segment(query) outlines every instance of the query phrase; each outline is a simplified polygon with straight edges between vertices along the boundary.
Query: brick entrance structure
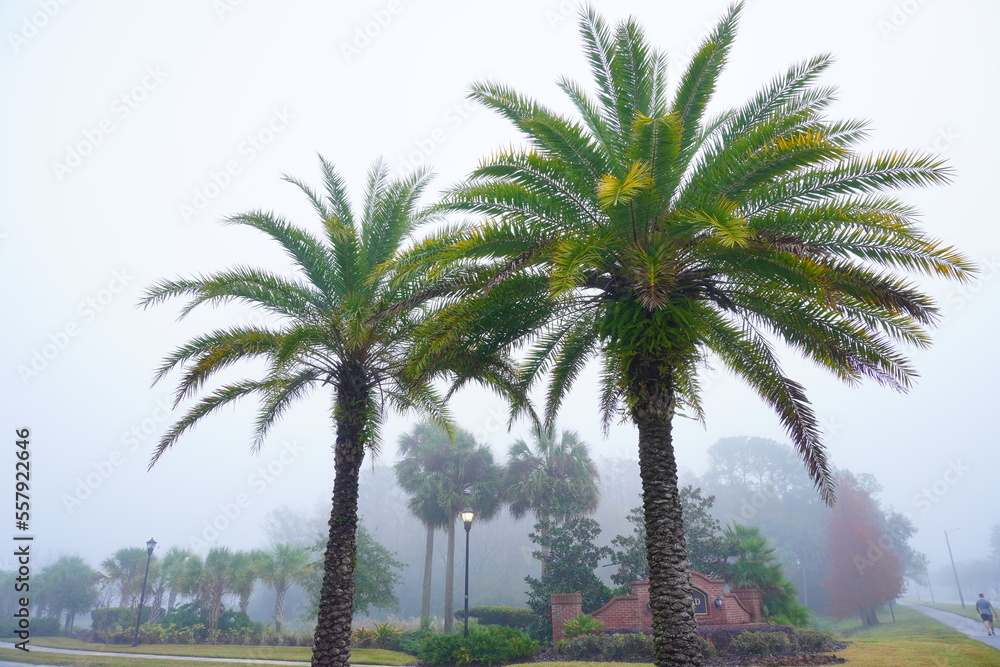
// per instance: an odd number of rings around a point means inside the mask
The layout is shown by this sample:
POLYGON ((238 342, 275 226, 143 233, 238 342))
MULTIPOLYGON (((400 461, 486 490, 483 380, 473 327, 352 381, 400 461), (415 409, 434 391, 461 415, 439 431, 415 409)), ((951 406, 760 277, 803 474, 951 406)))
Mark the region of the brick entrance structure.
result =
MULTIPOLYGON (((695 614, 699 625, 723 625, 753 623, 762 620, 762 591, 758 589, 739 589, 726 593, 724 580, 710 578, 698 572, 690 571, 695 603, 695 614)), ((615 597, 590 615, 604 624, 605 629, 639 629, 652 631, 652 617, 649 605, 649 584, 648 580, 632 582, 632 595, 615 597)), ((563 627, 564 622, 582 613, 582 595, 578 593, 551 594, 552 629, 554 642, 564 638, 563 627)))

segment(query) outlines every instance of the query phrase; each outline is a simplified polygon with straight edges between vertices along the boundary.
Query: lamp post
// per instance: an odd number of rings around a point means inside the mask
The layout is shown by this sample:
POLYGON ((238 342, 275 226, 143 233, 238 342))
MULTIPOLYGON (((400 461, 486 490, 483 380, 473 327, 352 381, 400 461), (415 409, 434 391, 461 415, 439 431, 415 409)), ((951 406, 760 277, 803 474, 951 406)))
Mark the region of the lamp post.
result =
POLYGON ((464 602, 464 637, 468 638, 469 600, 469 536, 474 514, 472 508, 466 508, 461 512, 461 516, 464 526, 466 535, 465 554, 465 579, 464 602))
POLYGON ((964 599, 962 595, 961 589, 950 545, 950 541, 948 537, 948 533, 959 529, 954 529, 944 531, 946 539, 946 543, 948 547, 949 555, 951 562, 959 595, 961 604, 963 609, 965 608, 964 599))
POLYGON ((152 554, 156 545, 156 541, 152 538, 146 542, 147 552, 147 559, 137 615, 134 636, 132 644, 134 648, 138 643, 138 636, 144 600, 145 590, 148 577, 148 573, 152 554))

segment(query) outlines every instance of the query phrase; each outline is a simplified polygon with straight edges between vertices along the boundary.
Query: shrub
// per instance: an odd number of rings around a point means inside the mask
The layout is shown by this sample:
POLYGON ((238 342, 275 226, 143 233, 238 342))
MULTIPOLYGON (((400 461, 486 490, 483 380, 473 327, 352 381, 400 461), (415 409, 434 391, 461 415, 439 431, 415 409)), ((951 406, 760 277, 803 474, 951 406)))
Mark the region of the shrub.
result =
POLYGON ((731 643, 731 650, 739 655, 771 656, 786 653, 792 648, 792 643, 786 633, 778 632, 746 631, 735 637, 731 643))
POLYGON ((538 649, 538 643, 532 640, 524 631, 500 626, 470 627, 469 638, 459 634, 427 636, 420 642, 417 657, 424 663, 434 665, 468 664, 495 665, 528 657, 538 649))
POLYGON ((58 618, 46 617, 38 617, 31 619, 31 632, 33 636, 58 636, 62 634, 61 629, 61 624, 58 618))
MULTIPOLYGON (((484 606, 470 607, 468 616, 475 619, 482 625, 497 625, 518 628, 528 631, 536 621, 536 616, 531 609, 502 606, 484 606)), ((464 610, 458 610, 454 615, 456 619, 464 620, 464 610)))
POLYGON ((591 634, 563 640, 557 643, 556 647, 560 654, 572 660, 595 661, 653 661, 653 650, 652 637, 644 633, 612 633, 608 634, 591 634))
POLYGON ((591 634, 598 634, 604 627, 601 622, 589 615, 585 614, 581 614, 564 622, 563 627, 567 638, 573 638, 579 636, 591 634))
POLYGON ((831 633, 821 630, 797 628, 795 632, 795 639, 799 648, 806 651, 825 652, 833 651, 837 649, 837 641, 831 633))

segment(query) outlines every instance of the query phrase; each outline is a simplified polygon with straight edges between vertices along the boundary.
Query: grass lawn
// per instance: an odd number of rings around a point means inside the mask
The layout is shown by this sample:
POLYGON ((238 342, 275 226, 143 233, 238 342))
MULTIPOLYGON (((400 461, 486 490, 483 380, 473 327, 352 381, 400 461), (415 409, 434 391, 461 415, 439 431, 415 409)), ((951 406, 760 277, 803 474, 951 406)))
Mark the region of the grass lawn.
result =
POLYGON ((915 602, 907 601, 913 604, 917 604, 929 607, 938 610, 950 612, 970 618, 978 622, 983 623, 980 614, 976 611, 975 602, 967 602, 964 609, 960 604, 947 603, 915 602))
MULTIPOLYGON (((173 645, 167 644, 131 646, 116 644, 96 644, 63 637, 32 638, 31 645, 56 648, 101 652, 130 653, 218 658, 220 662, 197 662, 194 667, 234 667, 240 663, 226 663, 225 658, 294 661, 308 663, 312 653, 310 647, 222 645, 173 645)), ((135 664, 133 659, 108 656, 80 656, 38 652, 27 653, 14 649, 0 649, 0 660, 85 666, 111 665, 122 667, 135 664)), ((416 663, 416 658, 405 653, 375 649, 353 649, 351 655, 351 663, 398 666, 416 663)), ((178 667, 178 661, 145 659, 141 662, 144 667, 178 667)))

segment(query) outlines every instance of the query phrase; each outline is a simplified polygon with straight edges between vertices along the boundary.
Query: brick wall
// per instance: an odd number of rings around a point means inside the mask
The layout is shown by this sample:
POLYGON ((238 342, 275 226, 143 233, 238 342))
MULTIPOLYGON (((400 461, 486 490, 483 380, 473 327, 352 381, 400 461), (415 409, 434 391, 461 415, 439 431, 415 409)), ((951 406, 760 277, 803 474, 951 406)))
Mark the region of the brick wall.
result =
MULTIPOLYGON (((724 580, 708 578, 700 573, 691 571, 691 580, 697 596, 704 597, 706 613, 696 613, 696 620, 701 625, 722 625, 752 623, 762 618, 762 592, 758 589, 739 589, 726 594, 724 580)), ((649 581, 632 582, 632 594, 627 596, 616 596, 602 607, 590 614, 602 623, 606 629, 652 629, 652 616, 649 605, 649 581)), ((565 594, 552 594, 551 599, 553 640, 564 638, 563 622, 582 613, 582 596, 578 593, 565 594)))

